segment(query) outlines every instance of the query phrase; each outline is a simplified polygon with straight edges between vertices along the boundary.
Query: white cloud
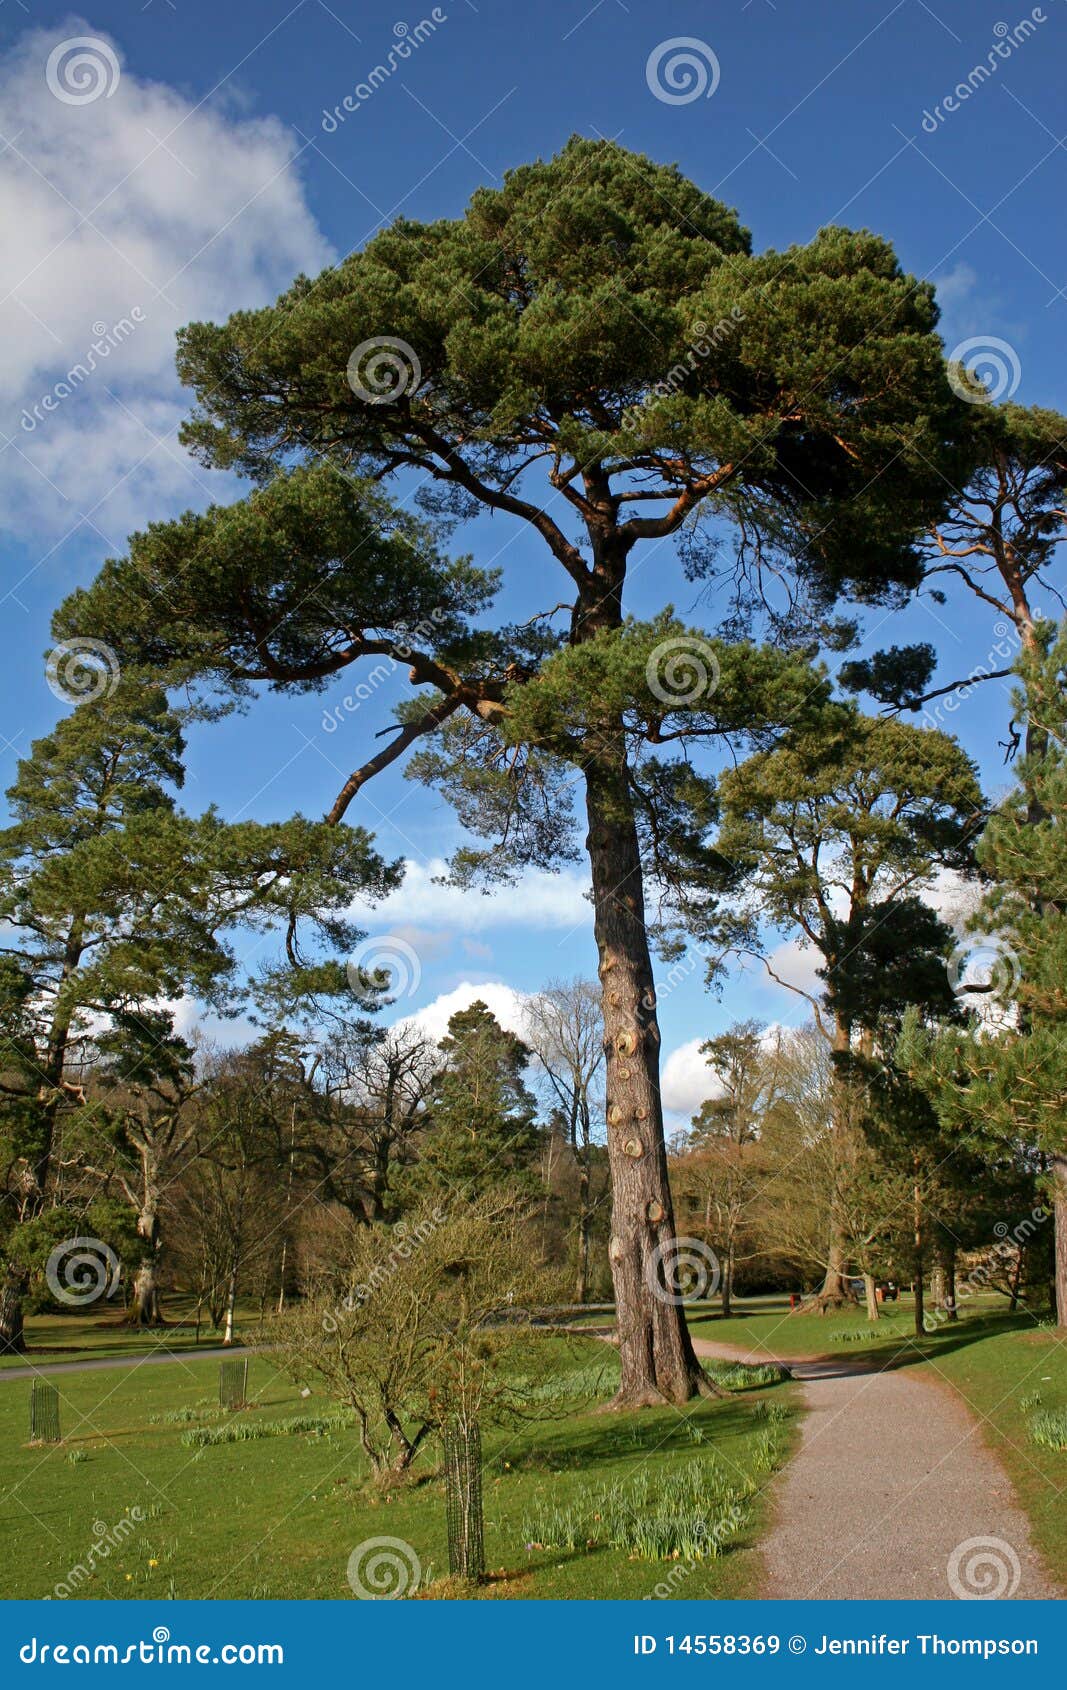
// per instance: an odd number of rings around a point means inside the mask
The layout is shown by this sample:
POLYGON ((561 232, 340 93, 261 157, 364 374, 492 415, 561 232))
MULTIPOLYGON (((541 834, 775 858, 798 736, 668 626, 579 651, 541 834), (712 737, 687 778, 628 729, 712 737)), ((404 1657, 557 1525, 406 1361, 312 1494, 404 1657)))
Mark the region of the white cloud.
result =
POLYGON ((374 931, 400 931, 403 926, 445 927, 460 933, 480 932, 495 927, 517 925, 539 928, 569 929, 592 924, 592 908, 584 895, 588 887, 587 876, 569 870, 556 873, 533 869, 524 872, 517 886, 497 889, 487 894, 436 884, 448 872, 445 859, 435 859, 424 865, 408 858, 401 888, 371 907, 359 901, 353 908, 353 918, 374 931))
POLYGON ((476 1001, 483 1001, 503 1027, 523 1037, 526 1025, 526 995, 501 982, 472 983, 465 981, 451 991, 440 996, 424 1008, 412 1015, 400 1018, 395 1025, 416 1028, 436 1042, 445 1036, 450 1018, 476 1001))
POLYGON ((93 35, 121 59, 119 45, 76 17, 26 33, 0 62, 0 104, 10 145, 0 155, 0 224, 13 235, 0 252, 0 374, 8 400, 7 445, 0 453, 6 519, 25 535, 60 537, 86 516, 113 547, 146 518, 207 501, 205 476, 176 445, 172 432, 190 407, 174 373, 174 331, 192 319, 221 319, 235 308, 268 302, 302 269, 317 271, 334 257, 306 203, 294 160, 300 142, 279 120, 239 118, 218 105, 198 107, 172 87, 139 78, 125 65, 112 94, 79 105, 57 98, 45 80, 49 55, 63 39, 93 35))
POLYGON ((703 1038, 693 1038, 672 1051, 663 1066, 661 1081, 661 1095, 664 1109, 670 1114, 691 1117, 705 1100, 720 1093, 722 1086, 700 1050, 703 1038))

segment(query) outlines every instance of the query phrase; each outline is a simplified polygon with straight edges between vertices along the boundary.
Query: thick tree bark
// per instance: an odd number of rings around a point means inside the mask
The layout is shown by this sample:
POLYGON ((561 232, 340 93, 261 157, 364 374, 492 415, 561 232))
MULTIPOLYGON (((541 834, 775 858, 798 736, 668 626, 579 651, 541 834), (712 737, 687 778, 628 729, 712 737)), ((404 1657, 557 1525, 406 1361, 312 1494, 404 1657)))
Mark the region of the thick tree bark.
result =
POLYGON ((957 1320, 956 1293, 956 1245, 954 1237, 943 1228, 939 1227, 934 1234, 934 1261, 931 1279, 931 1294, 936 1312, 948 1322, 957 1320))
POLYGON ((1056 1154, 1052 1159, 1054 1186, 1054 1275, 1056 1320, 1059 1328, 1067 1330, 1067 1154, 1056 1154))
POLYGON ((874 1277, 868 1273, 864 1273, 864 1278, 867 1318, 871 1321, 878 1321, 881 1317, 874 1277))
POLYGON ((646 928, 639 844, 622 750, 614 760, 594 760, 586 767, 588 838, 603 1007, 609 1156, 614 1193, 609 1253, 614 1285, 622 1376, 614 1408, 634 1408, 667 1402, 683 1403, 697 1394, 718 1394, 696 1360, 685 1317, 670 1276, 676 1248, 659 1087, 659 1033, 646 928))
MULTIPOLYGON (((835 1180, 835 1189, 831 1196, 830 1235, 827 1248, 826 1273, 818 1297, 819 1308, 855 1301, 847 1271, 846 1247, 835 1180)), ((833 1141, 835 1162, 845 1154, 845 1141, 850 1121, 850 1096, 847 1079, 835 1070, 832 1076, 830 1091, 831 1130, 833 1141)), ((846 1054, 851 1048, 851 1029, 838 1017, 835 1022, 832 1046, 835 1054, 846 1054)))
POLYGON ((0 1353, 26 1353, 26 1344, 23 1320, 23 1302, 26 1286, 27 1276, 23 1270, 13 1264, 5 1264, 0 1281, 0 1353))
POLYGON ((156 1272, 156 1266, 159 1246, 159 1232, 158 1215, 154 1206, 144 1208, 138 1217, 137 1232, 142 1244, 142 1254, 134 1280, 132 1303, 126 1317, 127 1323, 140 1329, 165 1326, 156 1272))
POLYGON ((925 1245, 921 1186, 916 1179, 913 1195, 914 1245, 914 1268, 915 1280, 914 1303, 914 1330, 917 1337, 922 1338, 925 1334, 924 1282, 925 1260, 925 1245))

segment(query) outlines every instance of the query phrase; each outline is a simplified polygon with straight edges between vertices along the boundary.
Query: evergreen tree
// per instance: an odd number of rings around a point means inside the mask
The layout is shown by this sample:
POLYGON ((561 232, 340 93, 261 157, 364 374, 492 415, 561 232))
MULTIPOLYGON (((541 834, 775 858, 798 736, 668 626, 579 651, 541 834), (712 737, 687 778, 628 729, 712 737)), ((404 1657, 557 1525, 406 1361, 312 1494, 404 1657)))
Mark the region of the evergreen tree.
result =
MULTIPOLYGON (((716 573, 714 549, 694 528, 701 513, 732 522, 739 538, 738 613, 744 621, 768 570, 792 590, 774 618, 776 632, 816 634, 842 591, 872 602, 903 594, 921 575, 916 538, 940 513, 960 404, 946 383, 931 287, 903 274, 888 243, 869 233, 826 228, 807 245, 756 255, 734 213, 678 174, 609 142, 573 139, 557 158, 511 171, 500 189, 477 191, 464 217, 424 225, 403 219, 316 280, 300 278, 275 306, 184 331, 178 361, 200 404, 185 439, 209 464, 246 471, 262 485, 244 504, 151 527, 57 618, 64 634, 107 626, 125 656, 231 687, 315 688, 358 661, 394 657, 417 687, 392 739, 348 775, 329 812, 339 820, 366 781, 419 744, 413 772, 444 788, 470 830, 493 844, 459 854, 457 874, 509 876, 524 864, 555 864, 578 849, 572 797, 583 794, 604 1011, 614 1211, 610 1253, 619 1318, 623 1405, 684 1400, 704 1385, 682 1312, 664 1287, 673 1234, 659 1087, 659 1033, 645 913, 646 872, 666 895, 698 900, 710 873, 702 842, 712 799, 690 762, 693 748, 783 726, 818 692, 818 680, 794 654, 714 641, 663 613, 644 625, 626 621, 626 579, 642 549, 677 535, 694 574, 716 573), (439 559, 430 541, 382 500, 381 481, 415 471, 430 513, 453 521, 485 510, 510 518, 554 561, 565 603, 536 596, 519 626, 473 624, 495 586, 491 575, 439 559)), ((521 555, 522 579, 539 580, 521 555)))
POLYGON ((1055 1300, 1058 1325, 1067 1328, 1067 1125, 1067 862, 1067 625, 1044 624, 1038 631, 1037 647, 1019 661, 1024 690, 1016 698, 1017 713, 1031 724, 1031 745, 1015 766, 1016 787, 992 815, 977 848, 980 864, 994 882, 976 922, 991 948, 987 1004, 969 1031, 911 1040, 911 1059, 926 1066, 937 1105, 950 1122, 979 1122, 1009 1145, 1021 1141, 1037 1148, 1046 1158, 1055 1230, 1055 1300))
MULTIPOLYGON (((58 1113, 85 1102, 78 1066, 89 1062, 99 1036, 138 1023, 144 1036, 139 1062, 153 1043, 170 1039, 170 1018, 158 1019, 160 1002, 188 996, 207 1006, 225 1010, 237 989, 236 960, 226 936, 236 928, 284 934, 285 960, 264 970, 261 990, 291 997, 312 993, 351 996, 340 956, 359 936, 345 914, 356 894, 384 893, 397 879, 360 828, 339 830, 297 816, 283 823, 224 823, 214 811, 192 818, 178 808, 174 794, 184 781, 182 728, 162 689, 134 675, 70 713, 23 758, 8 796, 15 820, 0 835, 0 920, 4 922, 0 1072, 8 1134, 17 1134, 4 1201, 6 1226, 32 1219, 47 1204, 58 1113)), ((18 1289, 24 1278, 8 1275, 0 1319, 0 1347, 22 1347, 18 1289)), ((380 982, 366 981, 367 1001, 375 1000, 380 982)))
POLYGON ((532 1053, 517 1035, 503 1028, 484 1002, 477 1001, 450 1017, 447 1035, 438 1046, 442 1062, 427 1095, 428 1127, 422 1138, 419 1159, 411 1174, 411 1185, 421 1192, 450 1192, 471 1198, 495 1187, 528 1181, 539 1140, 536 1119, 536 1102, 524 1079, 532 1053))
MULTIPOLYGON (((884 1060, 893 1043, 884 1030, 911 1003, 949 1014, 955 1005, 945 966, 952 934, 922 899, 940 869, 968 870, 983 802, 974 767, 955 741, 935 731, 923 731, 891 719, 869 718, 834 707, 819 725, 723 774, 720 786, 722 817, 717 846, 739 880, 735 944, 762 954, 771 976, 808 1000, 835 1057, 831 1147, 839 1151, 844 1175, 854 1162, 853 1138, 863 1131, 864 1099, 856 1089, 855 1057, 884 1060), (796 934, 818 956, 822 992, 810 991, 780 975, 766 958, 767 941, 783 931, 796 934)), ((836 1301, 849 1295, 843 1228, 833 1225, 827 1242, 823 1299, 836 1301)))

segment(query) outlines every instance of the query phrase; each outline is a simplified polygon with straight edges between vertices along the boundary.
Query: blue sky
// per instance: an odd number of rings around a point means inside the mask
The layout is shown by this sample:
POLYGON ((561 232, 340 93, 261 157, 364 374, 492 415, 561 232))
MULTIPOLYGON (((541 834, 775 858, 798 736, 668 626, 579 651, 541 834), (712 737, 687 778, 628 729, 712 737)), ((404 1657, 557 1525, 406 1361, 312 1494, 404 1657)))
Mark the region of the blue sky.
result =
MULTIPOLYGON (((361 108, 332 127, 322 121, 430 10, 317 0, 103 0, 82 15, 57 5, 7 0, 0 10, 0 325, 6 396, 0 453, 4 508, 0 776, 8 784, 17 758, 62 708, 44 681, 49 612, 142 522, 234 494, 234 485, 187 462, 174 437, 186 405, 172 373, 173 332, 183 322, 271 299, 298 269, 321 269, 396 216, 458 215, 472 190, 532 156, 554 152, 572 132, 607 135, 681 168, 738 210, 760 248, 805 240, 829 221, 870 227, 892 238, 907 269, 938 282, 948 348, 970 338, 1005 342, 1020 401, 1062 406, 1067 315, 1062 78, 1067 21, 1062 0, 1034 8, 992 0, 773 0, 727 0, 713 8, 660 0, 446 1, 421 43, 361 108), (673 37, 695 38, 715 92, 677 105, 656 98, 646 75, 650 54, 673 37), (91 37, 105 89, 93 102, 58 99, 48 84, 49 58, 76 37, 91 37), (944 99, 1026 17, 1034 27, 964 102, 944 99), (44 414, 40 402, 101 336, 108 348, 89 377, 44 414)), ((447 806, 391 774, 362 798, 358 818, 413 865, 406 893, 367 920, 372 933, 399 936, 418 956, 418 982, 402 1008, 421 1011, 471 981, 498 999, 596 966, 581 872, 533 879, 507 898, 459 900, 432 883, 457 834, 447 806)), ((323 715, 352 689, 348 681, 317 700, 268 699, 249 715, 194 735, 187 800, 191 808, 215 801, 226 816, 321 812, 404 686, 399 676, 326 732, 323 715)), ((689 1109, 701 1081, 689 1047, 740 1013, 796 1022, 799 1004, 752 973, 736 979, 723 1002, 706 997, 698 965, 662 996, 668 1106, 689 1109)), ((931 638, 942 652, 944 681, 987 659, 995 639, 992 614, 961 598, 941 609, 922 602, 870 634, 874 643, 931 638)), ((555 602, 545 561, 525 537, 486 520, 462 542, 506 566, 515 604, 555 602)), ((1003 784, 1004 691, 996 682, 972 695, 950 720, 994 787, 1003 784)), ((672 596, 683 615, 702 616, 666 544, 635 572, 630 608, 642 615, 672 596)))

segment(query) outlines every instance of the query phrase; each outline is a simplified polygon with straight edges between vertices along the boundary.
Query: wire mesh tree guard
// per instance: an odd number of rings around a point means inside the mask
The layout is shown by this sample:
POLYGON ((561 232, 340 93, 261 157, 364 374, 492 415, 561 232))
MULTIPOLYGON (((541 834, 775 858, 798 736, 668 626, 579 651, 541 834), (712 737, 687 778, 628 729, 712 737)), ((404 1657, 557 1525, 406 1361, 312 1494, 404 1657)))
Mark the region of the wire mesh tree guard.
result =
POLYGON ((446 1489, 446 1504, 449 1568, 451 1575, 472 1580, 479 1580, 484 1575, 484 1546, 480 1428, 477 1424, 455 1420, 442 1428, 446 1489))
POLYGON ((34 1380, 31 1387, 30 1410, 30 1442, 60 1443, 59 1395, 57 1387, 42 1380, 34 1380))
POLYGON ((225 1409, 240 1409, 247 1405, 248 1365, 248 1357, 225 1360, 220 1364, 219 1389, 219 1404, 225 1409))

